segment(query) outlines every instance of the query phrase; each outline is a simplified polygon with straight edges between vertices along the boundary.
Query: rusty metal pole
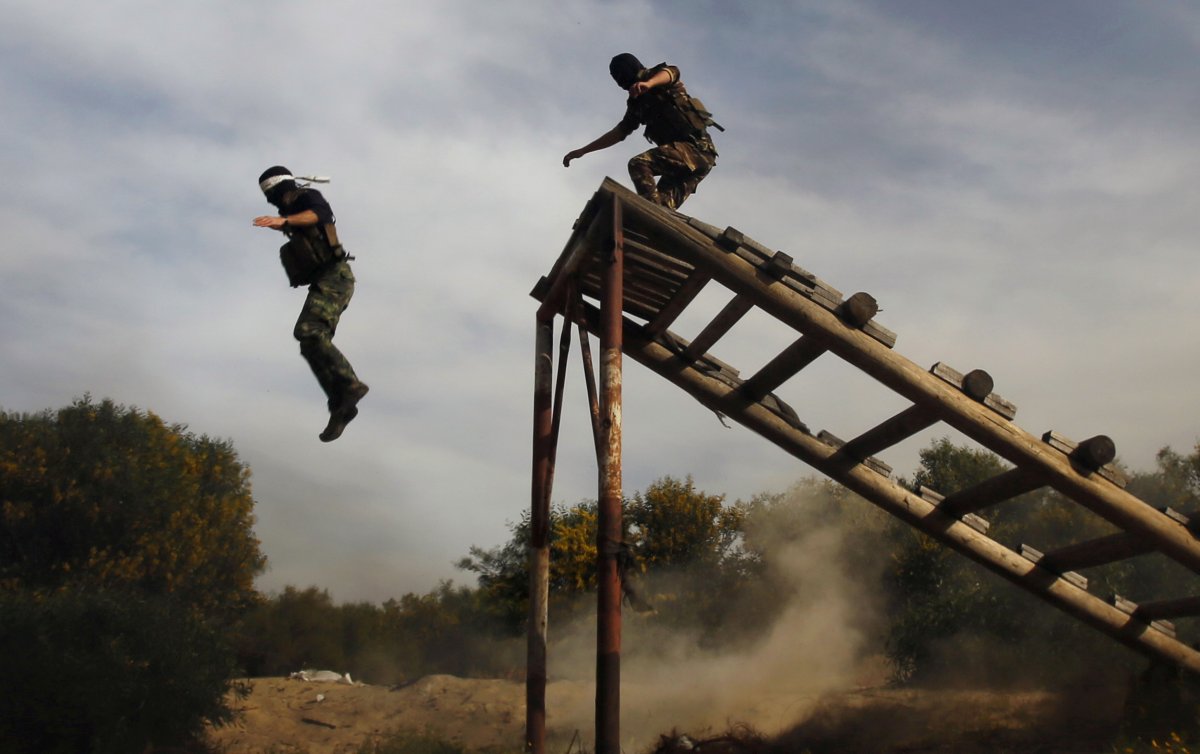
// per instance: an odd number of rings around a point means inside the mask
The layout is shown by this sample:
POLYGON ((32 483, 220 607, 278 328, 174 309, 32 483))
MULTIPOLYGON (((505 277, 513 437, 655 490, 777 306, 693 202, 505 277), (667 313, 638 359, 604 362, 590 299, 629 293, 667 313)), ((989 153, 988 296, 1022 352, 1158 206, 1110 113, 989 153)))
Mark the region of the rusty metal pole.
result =
POLYGON ((598 607, 595 754, 620 754, 620 684, 621 596, 619 558, 623 537, 622 514, 622 412, 623 238, 622 207, 614 195, 612 210, 613 243, 612 254, 603 273, 601 300, 601 414, 604 443, 600 467, 597 544, 598 607))
POLYGON ((533 449, 529 554, 530 587, 529 612, 527 631, 526 716, 525 751, 531 754, 545 754, 545 703, 547 642, 549 563, 549 505, 548 482, 552 473, 553 454, 551 385, 553 368, 553 314, 543 317, 540 313, 537 320, 534 383, 533 449))

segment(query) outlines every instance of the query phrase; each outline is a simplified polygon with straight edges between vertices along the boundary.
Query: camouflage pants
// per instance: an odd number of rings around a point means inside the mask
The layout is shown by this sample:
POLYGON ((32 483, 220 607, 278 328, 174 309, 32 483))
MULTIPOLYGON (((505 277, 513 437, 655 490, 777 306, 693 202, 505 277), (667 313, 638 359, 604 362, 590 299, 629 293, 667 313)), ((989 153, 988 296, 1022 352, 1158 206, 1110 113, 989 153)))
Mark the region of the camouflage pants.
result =
POLYGON ((300 342, 300 350, 328 399, 331 410, 340 400, 342 390, 347 385, 357 381, 357 377, 349 362, 332 342, 341 315, 348 306, 354 291, 355 280, 348 262, 342 261, 327 268, 310 287, 304 306, 295 326, 294 337, 300 342))
POLYGON ((697 148, 691 143, 679 141, 658 146, 634 157, 628 163, 629 174, 638 193, 644 198, 671 209, 677 209, 696 189, 699 183, 715 165, 715 155, 697 148), (656 186, 654 178, 657 174, 661 177, 656 186))

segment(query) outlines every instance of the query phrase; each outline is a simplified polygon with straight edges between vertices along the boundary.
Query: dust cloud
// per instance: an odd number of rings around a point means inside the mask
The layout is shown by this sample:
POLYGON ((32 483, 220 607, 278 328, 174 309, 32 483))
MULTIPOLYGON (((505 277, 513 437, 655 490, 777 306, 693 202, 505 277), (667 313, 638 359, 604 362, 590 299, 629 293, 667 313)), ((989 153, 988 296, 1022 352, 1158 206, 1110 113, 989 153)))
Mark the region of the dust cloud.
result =
MULTIPOLYGON (((879 573, 854 571, 845 555, 849 532, 828 523, 817 523, 795 539, 771 541, 776 530, 769 519, 757 521, 757 537, 767 556, 767 579, 777 588, 777 618, 751 643, 726 652, 703 649, 704 634, 697 630, 671 630, 627 608, 623 614, 621 698, 623 739, 628 750, 640 749, 668 729, 692 730, 718 729, 741 722, 769 735, 795 725, 825 694, 862 684, 865 661, 879 652, 873 643, 880 599, 874 592, 879 573)), ((549 672, 552 679, 572 679, 573 683, 552 683, 548 689, 549 726, 559 730, 580 730, 587 739, 594 721, 595 619, 593 610, 573 625, 550 628, 549 672)), ((671 590, 671 580, 687 578, 687 574, 670 574, 659 580, 646 580, 638 586, 647 596, 671 590)))

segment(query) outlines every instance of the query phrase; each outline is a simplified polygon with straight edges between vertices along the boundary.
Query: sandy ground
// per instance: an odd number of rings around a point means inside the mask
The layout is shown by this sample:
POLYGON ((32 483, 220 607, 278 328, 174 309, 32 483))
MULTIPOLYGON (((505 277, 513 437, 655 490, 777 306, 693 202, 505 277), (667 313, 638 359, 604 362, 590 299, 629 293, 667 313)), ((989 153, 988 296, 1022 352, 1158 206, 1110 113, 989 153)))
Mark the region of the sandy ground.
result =
MULTIPOLYGON (((699 737, 715 734, 738 722, 749 723, 766 735, 806 735, 805 740, 845 741, 845 751, 957 752, 1026 750, 1051 752, 1089 751, 1084 742, 1104 740, 1119 712, 1119 698, 1079 700, 1039 692, 931 691, 896 690, 878 687, 853 689, 816 698, 781 695, 749 700, 725 716, 700 723, 658 714, 646 704, 622 711, 623 734, 630 736, 623 749, 631 754, 648 751, 659 734, 675 729, 699 737)), ((342 754, 355 751, 365 740, 399 729, 424 731, 474 750, 521 752, 524 721, 524 683, 515 681, 467 679, 437 674, 397 688, 302 681, 283 678, 252 679, 250 696, 237 703, 243 714, 237 724, 214 731, 210 739, 223 751, 232 754, 342 754)), ((593 693, 588 683, 556 682, 548 686, 548 750, 564 753, 576 733, 590 749, 593 693)))

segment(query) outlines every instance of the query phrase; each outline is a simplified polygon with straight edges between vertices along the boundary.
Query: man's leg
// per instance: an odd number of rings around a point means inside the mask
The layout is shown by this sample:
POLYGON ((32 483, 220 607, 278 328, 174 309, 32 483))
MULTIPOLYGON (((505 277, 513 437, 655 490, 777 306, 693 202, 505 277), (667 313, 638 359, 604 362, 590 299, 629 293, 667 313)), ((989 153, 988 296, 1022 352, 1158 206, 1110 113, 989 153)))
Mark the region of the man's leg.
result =
POLYGON ((672 209, 678 209, 689 196, 694 193, 700 181, 704 179, 715 164, 715 159, 711 156, 687 143, 679 142, 667 145, 671 159, 669 164, 664 165, 662 177, 657 186, 662 205, 672 209))
POLYGON ((332 341, 341 315, 348 305, 354 290, 354 279, 348 264, 343 262, 334 266, 310 287, 304 307, 294 329, 294 335, 300 343, 300 350, 326 395, 331 418, 321 439, 328 441, 336 438, 357 412, 355 405, 366 393, 367 388, 358 378, 349 362, 332 341))

